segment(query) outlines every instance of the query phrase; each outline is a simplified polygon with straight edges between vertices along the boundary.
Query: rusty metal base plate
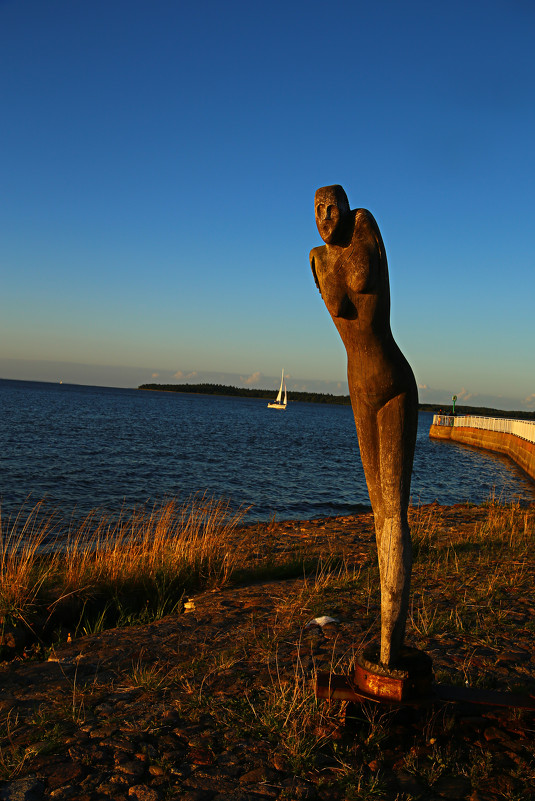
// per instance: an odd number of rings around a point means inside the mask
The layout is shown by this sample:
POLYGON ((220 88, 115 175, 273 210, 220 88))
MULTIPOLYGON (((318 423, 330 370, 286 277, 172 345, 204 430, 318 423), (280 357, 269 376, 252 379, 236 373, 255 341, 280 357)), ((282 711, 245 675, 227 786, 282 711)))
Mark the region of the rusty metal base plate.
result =
POLYGON ((324 672, 318 672, 315 691, 317 698, 354 702, 369 701, 394 705, 406 705, 421 706, 444 702, 460 702, 490 706, 528 709, 535 710, 535 696, 467 687, 463 687, 435 684, 431 684, 427 693, 399 699, 376 694, 357 687, 352 676, 339 676, 324 672))
POLYGON ((433 679, 432 660, 425 652, 408 646, 402 647, 394 667, 388 669, 379 662, 379 644, 372 643, 363 651, 357 655, 353 684, 358 691, 392 701, 408 701, 413 698, 419 698, 430 693, 433 679))

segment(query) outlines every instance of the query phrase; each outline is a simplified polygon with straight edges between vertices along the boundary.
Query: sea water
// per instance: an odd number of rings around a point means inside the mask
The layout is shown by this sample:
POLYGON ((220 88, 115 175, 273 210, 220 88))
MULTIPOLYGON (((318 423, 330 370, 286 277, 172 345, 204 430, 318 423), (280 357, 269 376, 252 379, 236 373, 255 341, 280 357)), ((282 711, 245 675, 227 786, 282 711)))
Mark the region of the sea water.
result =
MULTIPOLYGON (((95 507, 112 513, 173 498, 185 501, 197 492, 231 500, 232 507, 248 506, 248 520, 299 519, 352 513, 370 505, 350 406, 290 402, 286 411, 268 410, 266 400, 46 383, 0 380, 0 493, 2 515, 14 515, 23 505, 43 499, 66 516, 83 515, 95 507)), ((535 502, 535 485, 508 458, 454 443, 429 440, 431 413, 420 413, 412 483, 412 503, 483 503, 493 495, 505 501, 535 502)))

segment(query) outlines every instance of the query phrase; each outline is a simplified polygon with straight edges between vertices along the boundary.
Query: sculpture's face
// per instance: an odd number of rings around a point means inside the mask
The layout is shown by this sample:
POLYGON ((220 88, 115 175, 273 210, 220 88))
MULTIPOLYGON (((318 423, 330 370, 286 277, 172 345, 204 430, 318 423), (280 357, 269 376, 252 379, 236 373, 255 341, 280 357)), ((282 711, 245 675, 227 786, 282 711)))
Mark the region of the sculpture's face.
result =
POLYGON ((330 244, 335 243, 344 232, 349 213, 349 205, 344 190, 339 186, 333 186, 331 187, 323 187, 317 190, 315 197, 315 212, 316 224, 321 237, 325 243, 330 244))

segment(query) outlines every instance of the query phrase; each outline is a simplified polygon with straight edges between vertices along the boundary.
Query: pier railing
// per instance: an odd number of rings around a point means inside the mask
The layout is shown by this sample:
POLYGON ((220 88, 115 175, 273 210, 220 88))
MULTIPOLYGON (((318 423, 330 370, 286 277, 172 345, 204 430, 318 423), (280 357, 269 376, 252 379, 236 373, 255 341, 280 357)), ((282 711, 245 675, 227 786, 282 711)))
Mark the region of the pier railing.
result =
POLYGON ((530 442, 535 443, 535 421, 528 421, 513 419, 487 417, 468 415, 445 415, 435 414, 433 420, 434 425, 475 428, 512 434, 530 442))

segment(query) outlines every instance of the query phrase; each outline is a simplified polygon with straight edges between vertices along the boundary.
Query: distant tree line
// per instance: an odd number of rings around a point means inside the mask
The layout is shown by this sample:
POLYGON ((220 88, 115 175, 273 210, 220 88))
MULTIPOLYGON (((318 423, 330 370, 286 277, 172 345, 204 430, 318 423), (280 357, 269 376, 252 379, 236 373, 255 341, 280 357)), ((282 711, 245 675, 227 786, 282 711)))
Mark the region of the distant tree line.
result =
MULTIPOLYGON (((148 390, 191 393, 221 395, 239 397, 255 398, 273 400, 276 393, 271 389, 258 389, 242 388, 225 385, 205 383, 199 384, 154 384, 142 384, 138 388, 144 390, 148 390)), ((349 395, 341 396, 330 394, 307 392, 298 392, 291 390, 291 401, 350 405, 349 395)))
MULTIPOLYGON (((243 388, 211 383, 191 384, 160 384, 151 383, 139 385, 138 389, 145 390, 215 395, 264 399, 273 401, 275 394, 273 390, 243 388)), ((461 415, 468 414, 495 417, 502 417, 518 419, 535 419, 535 412, 515 411, 506 411, 484 407, 475 407, 456 405, 456 414, 461 415)), ((350 405, 350 395, 334 395, 329 393, 297 392, 292 390, 289 404, 293 401, 342 405, 350 405)), ((441 412, 445 414, 451 413, 451 404, 437 404, 421 403, 418 410, 436 413, 441 412)))

